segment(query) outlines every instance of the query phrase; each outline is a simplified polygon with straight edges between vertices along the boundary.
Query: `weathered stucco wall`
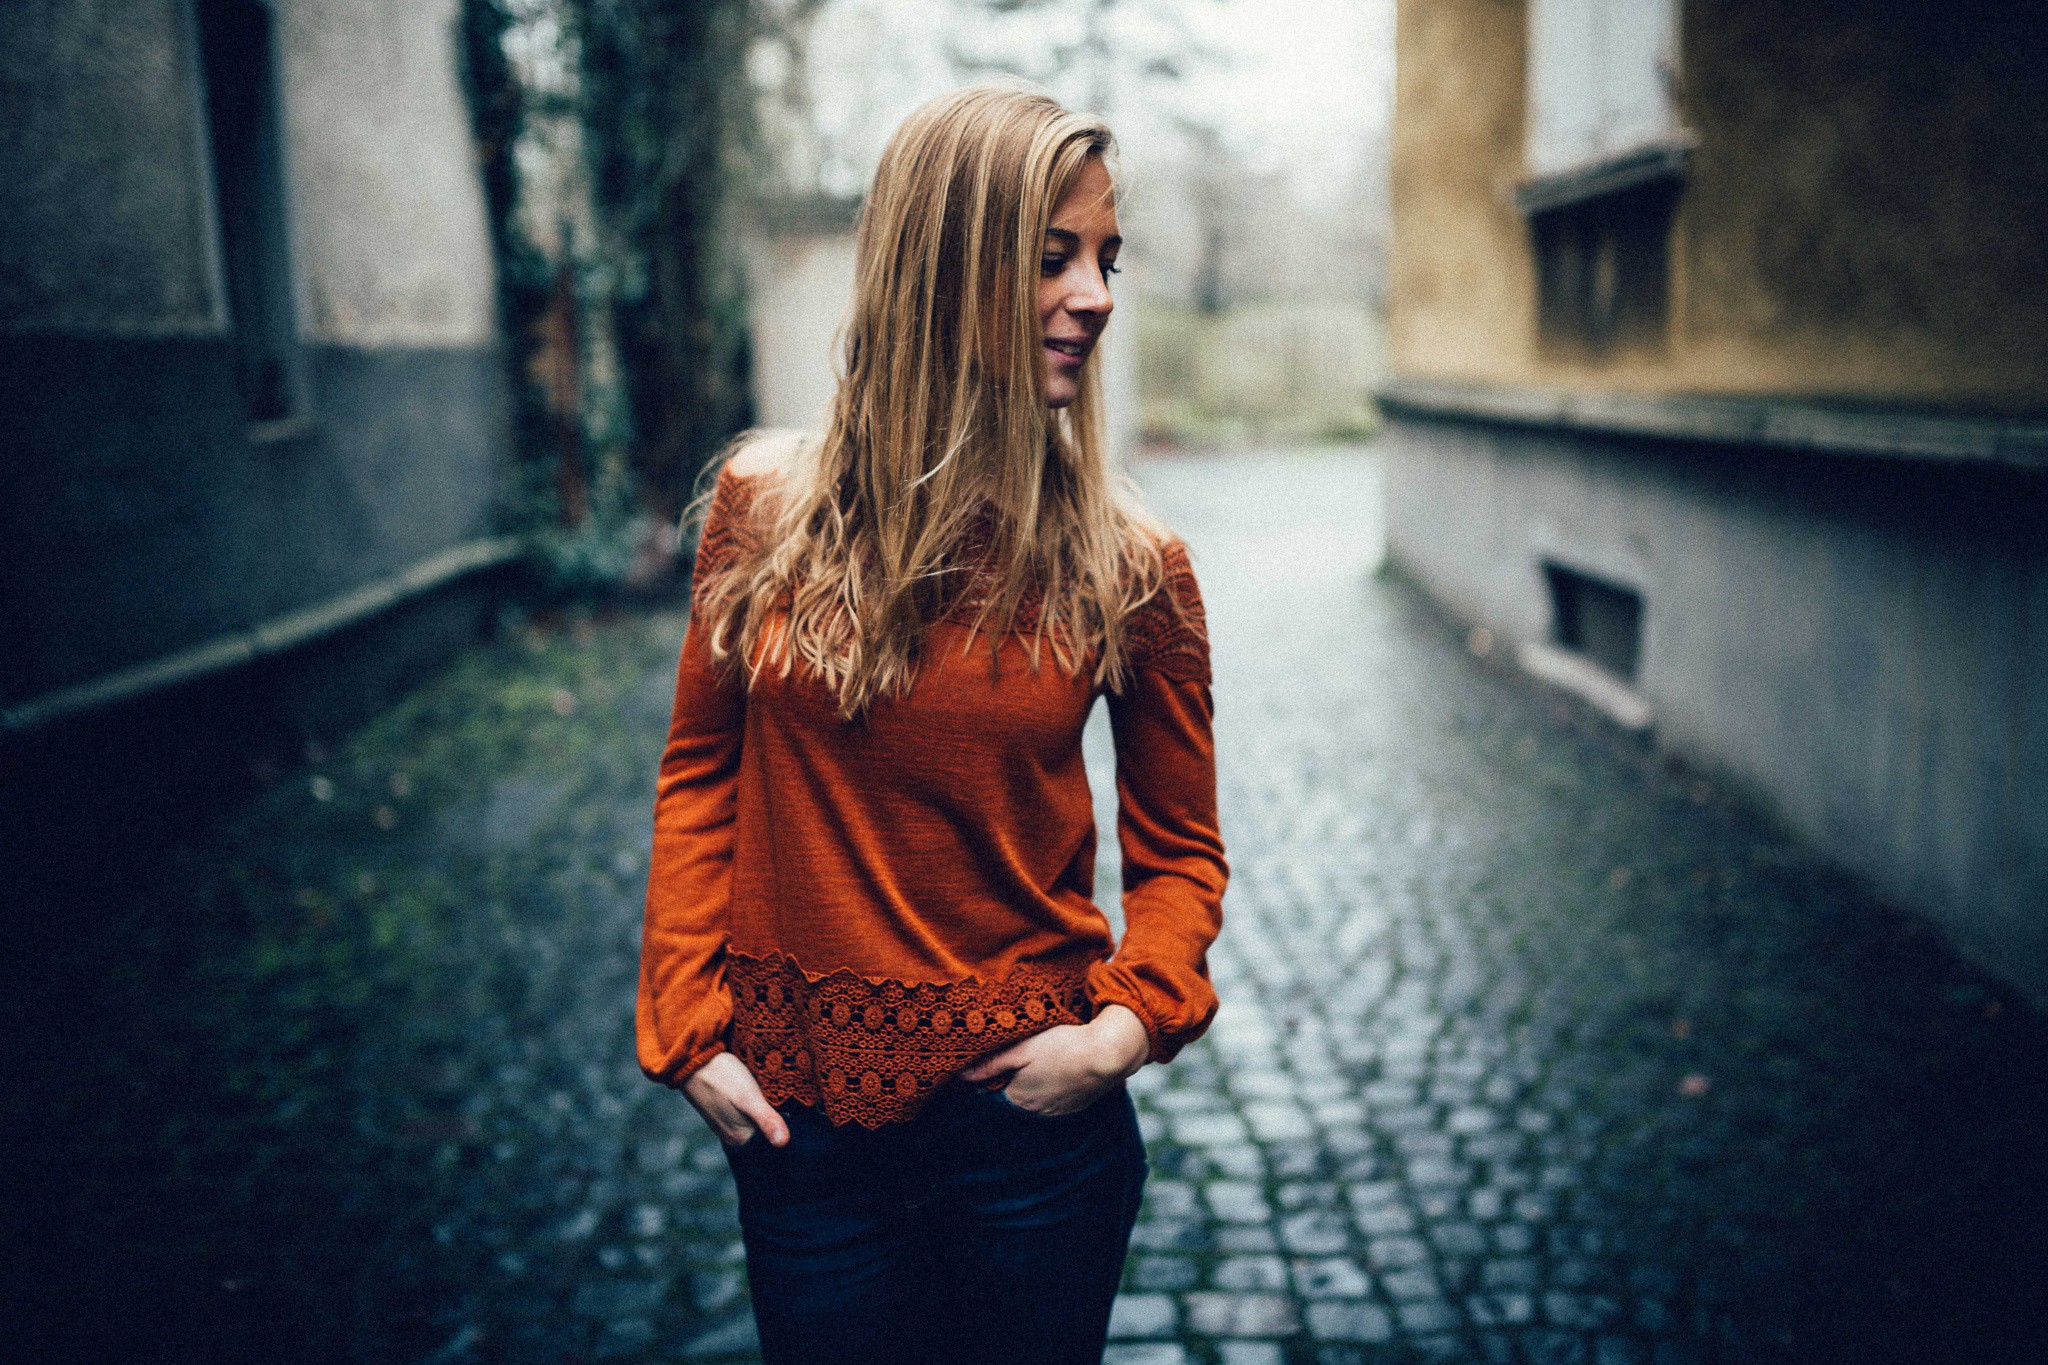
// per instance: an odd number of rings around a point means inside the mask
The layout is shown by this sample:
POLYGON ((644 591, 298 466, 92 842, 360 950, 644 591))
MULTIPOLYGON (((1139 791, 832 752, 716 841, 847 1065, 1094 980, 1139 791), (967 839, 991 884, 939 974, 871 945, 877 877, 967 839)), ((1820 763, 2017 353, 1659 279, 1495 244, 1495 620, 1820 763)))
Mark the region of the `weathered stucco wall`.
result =
POLYGON ((1399 26, 1391 342, 1397 373, 1483 382, 1619 389, 1824 396, 1996 409, 2037 409, 2048 403, 2048 288, 2048 63, 2048 10, 2024 0, 1947 7, 1932 0, 1685 0, 1676 96, 1680 123, 1699 138, 1673 228, 1673 309, 1664 342, 1588 362, 1544 353, 1535 343, 1534 289, 1528 232, 1509 195, 1523 173, 1524 7, 1520 0, 1402 0, 1399 26))
POLYGON ((2048 630, 2048 483, 2026 472, 1837 458, 1450 421, 1396 421, 1386 436, 1389 552, 1464 619, 1490 626, 1507 645, 1551 639, 1553 626, 1541 565, 1545 559, 1640 590, 1645 606, 1637 690, 1654 706, 1657 741, 1776 813, 1793 832, 1945 924, 1965 950, 2043 1000, 2048 997, 2048 679, 2037 665, 2048 630))
POLYGON ((822 424, 835 388, 836 335, 850 305, 855 273, 855 239, 851 230, 763 233, 750 243, 749 274, 753 327, 755 408, 761 426, 817 430, 822 424))
POLYGON ((453 0, 287 0, 277 6, 280 121, 305 402, 292 421, 252 425, 237 379, 217 270, 203 75, 187 0, 0 4, 0 69, 8 102, 0 129, 1 238, 0 452, 0 703, 20 703, 336 597, 489 531, 509 441, 509 393, 496 339, 489 237, 452 47, 453 0))
POLYGON ((1392 156, 1392 234, 1388 318, 1390 363, 1394 372, 1514 383, 1531 380, 1535 363, 1535 290, 1525 225, 1511 198, 1523 154, 1525 16, 1520 0, 1403 0, 1398 10, 1395 117, 1392 156))
POLYGON ((493 328, 494 284, 486 215, 456 73, 455 0, 281 0, 278 6, 281 77, 294 237, 300 262, 301 331, 310 341, 359 346, 469 346, 487 341, 493 328))
POLYGON ((0 224, 0 329, 65 331, 141 337, 216 334, 227 325, 216 263, 200 106, 193 77, 196 58, 184 0, 12 0, 0 5, 0 224))

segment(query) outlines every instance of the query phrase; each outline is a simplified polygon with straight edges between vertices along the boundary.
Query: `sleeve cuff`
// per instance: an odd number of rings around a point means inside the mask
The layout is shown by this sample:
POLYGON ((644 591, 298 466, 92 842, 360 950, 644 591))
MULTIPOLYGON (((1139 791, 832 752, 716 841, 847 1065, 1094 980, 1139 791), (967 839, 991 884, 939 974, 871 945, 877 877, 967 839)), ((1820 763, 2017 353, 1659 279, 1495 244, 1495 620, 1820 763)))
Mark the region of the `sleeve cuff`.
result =
POLYGON ((1163 1018, 1151 1007, 1143 992, 1124 980, 1111 962, 1103 962, 1092 968, 1086 981, 1091 1005, 1096 1012, 1113 1003, 1131 1009, 1145 1029, 1150 1043, 1148 1062, 1169 1063, 1187 1043, 1191 1042, 1205 1030, 1208 1020, 1204 1019, 1192 1029, 1175 1028, 1170 1020, 1163 1018))
POLYGON ((679 1089, 697 1071, 716 1056, 728 1050, 723 1040, 715 1040, 684 1056, 682 1060, 659 1067, 649 1067, 643 1064, 643 1072, 652 1080, 669 1087, 679 1089))

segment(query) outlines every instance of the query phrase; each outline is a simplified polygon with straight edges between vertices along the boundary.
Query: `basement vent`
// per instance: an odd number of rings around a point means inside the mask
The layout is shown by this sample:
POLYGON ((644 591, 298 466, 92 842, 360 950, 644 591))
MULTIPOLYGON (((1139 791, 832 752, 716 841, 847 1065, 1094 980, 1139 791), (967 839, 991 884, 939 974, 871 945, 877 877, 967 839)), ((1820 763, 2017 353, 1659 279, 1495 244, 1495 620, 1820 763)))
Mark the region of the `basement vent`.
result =
POLYGON ((1600 580, 1552 562, 1544 562, 1543 569, 1551 604, 1557 644, 1581 655, 1623 682, 1634 683, 1640 658, 1643 599, 1638 591, 1600 580))

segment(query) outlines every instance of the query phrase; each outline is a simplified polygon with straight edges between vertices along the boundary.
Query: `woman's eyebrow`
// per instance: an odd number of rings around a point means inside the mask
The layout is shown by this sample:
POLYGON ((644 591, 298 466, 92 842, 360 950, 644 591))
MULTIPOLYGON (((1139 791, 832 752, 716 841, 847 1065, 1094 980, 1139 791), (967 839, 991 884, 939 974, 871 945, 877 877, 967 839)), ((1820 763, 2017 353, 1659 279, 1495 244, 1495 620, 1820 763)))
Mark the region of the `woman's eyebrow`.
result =
MULTIPOLYGON (((1046 237, 1058 239, 1060 245, 1070 247, 1078 247, 1081 239, 1079 234, 1070 230, 1057 228, 1047 228, 1046 237)), ((1120 247, 1124 241, 1120 235, 1111 235, 1103 240, 1101 248, 1120 247)))

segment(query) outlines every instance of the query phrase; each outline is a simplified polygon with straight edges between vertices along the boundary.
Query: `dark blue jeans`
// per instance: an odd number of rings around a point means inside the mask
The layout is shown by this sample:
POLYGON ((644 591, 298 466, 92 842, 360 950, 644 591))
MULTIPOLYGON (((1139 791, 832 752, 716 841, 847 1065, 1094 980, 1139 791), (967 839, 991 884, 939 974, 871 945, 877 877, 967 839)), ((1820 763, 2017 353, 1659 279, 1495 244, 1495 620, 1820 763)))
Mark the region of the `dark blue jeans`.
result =
POLYGON ((917 1119, 876 1129, 832 1125, 816 1110, 788 1104, 791 1141, 779 1150, 758 1137, 726 1152, 736 1180, 749 1279, 765 1365, 1100 1365, 1110 1313, 1148 1168, 1129 1093, 1119 1086, 1079 1113, 1048 1118, 1023 1110, 998 1093, 956 1083, 938 1092, 917 1119))

